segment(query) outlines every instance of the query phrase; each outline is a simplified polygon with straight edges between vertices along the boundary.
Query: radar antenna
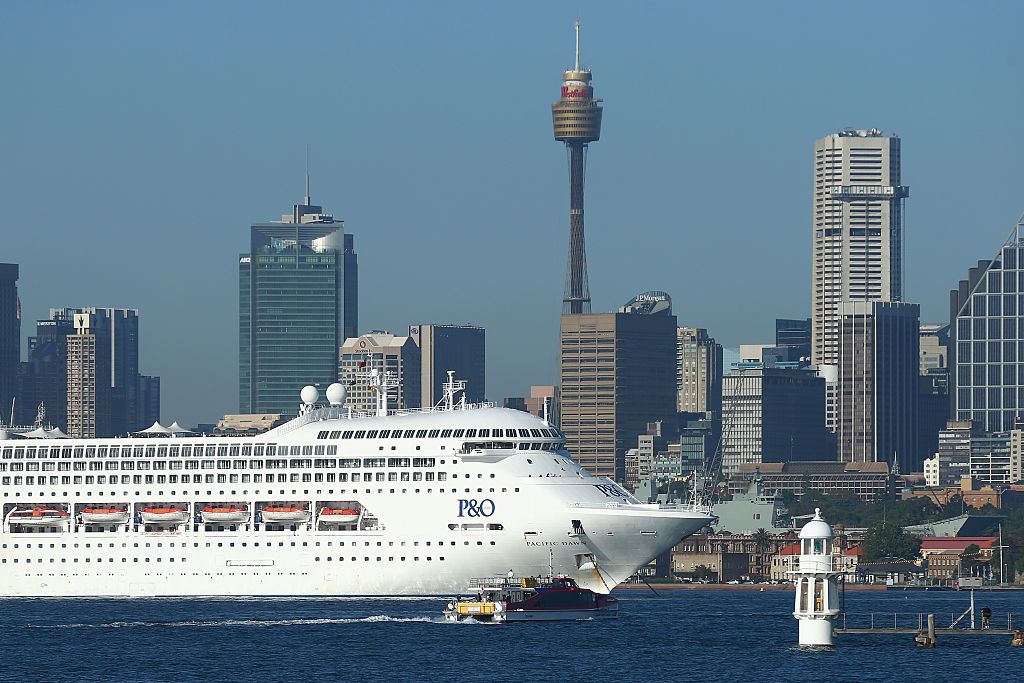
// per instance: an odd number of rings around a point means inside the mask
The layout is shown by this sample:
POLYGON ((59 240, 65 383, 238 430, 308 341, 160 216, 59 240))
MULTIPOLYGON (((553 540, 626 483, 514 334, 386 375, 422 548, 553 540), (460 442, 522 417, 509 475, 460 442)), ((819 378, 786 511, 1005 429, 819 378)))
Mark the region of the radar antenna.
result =
POLYGON ((466 405, 465 388, 466 390, 466 382, 462 380, 454 380, 455 371, 447 370, 448 380, 443 386, 443 396, 442 401, 434 408, 439 408, 443 410, 450 411, 455 410, 455 398, 456 394, 461 392, 461 396, 459 400, 459 405, 460 409, 465 409, 466 405))
POLYGON ((391 390, 398 389, 401 385, 397 373, 390 371, 381 371, 375 368, 369 371, 370 384, 372 389, 376 392, 377 416, 387 416, 388 412, 388 400, 391 390))

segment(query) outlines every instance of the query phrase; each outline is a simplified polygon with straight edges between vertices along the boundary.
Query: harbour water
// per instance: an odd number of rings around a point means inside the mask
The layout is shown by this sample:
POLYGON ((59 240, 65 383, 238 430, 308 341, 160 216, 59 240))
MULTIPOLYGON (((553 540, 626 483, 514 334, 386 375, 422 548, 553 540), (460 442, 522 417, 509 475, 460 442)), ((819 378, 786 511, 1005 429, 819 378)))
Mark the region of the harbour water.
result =
MULTIPOLYGON (((444 600, 415 598, 271 599, 0 600, 0 681, 192 681, 417 680, 500 681, 577 680, 596 681, 821 680, 836 681, 959 680, 981 676, 988 680, 1015 680, 1024 668, 1024 649, 1010 647, 1006 636, 941 636, 937 650, 917 650, 908 635, 839 635, 835 651, 802 651, 795 647, 797 626, 791 614, 792 591, 662 591, 660 598, 647 591, 616 591, 621 603, 619 620, 495 625, 444 623, 440 617, 444 600)), ((965 592, 875 591, 846 593, 846 607, 851 613, 935 612, 939 625, 948 625, 949 614, 962 612, 969 600, 965 592)), ((991 607, 994 627, 1009 612, 1024 613, 1024 594, 1016 592, 978 592, 976 608, 991 607)))

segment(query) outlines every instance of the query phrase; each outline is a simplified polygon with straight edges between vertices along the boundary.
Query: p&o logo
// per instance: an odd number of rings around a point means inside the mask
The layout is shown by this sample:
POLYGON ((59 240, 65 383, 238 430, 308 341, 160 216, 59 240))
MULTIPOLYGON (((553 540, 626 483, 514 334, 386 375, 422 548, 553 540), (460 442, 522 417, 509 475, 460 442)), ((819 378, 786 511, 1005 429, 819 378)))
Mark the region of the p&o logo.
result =
POLYGON ((492 499, 483 499, 478 501, 475 499, 458 499, 458 517, 489 517, 493 515, 495 511, 495 505, 492 499))
POLYGON ((594 484, 593 486, 601 492, 607 497, 627 498, 627 494, 617 486, 608 484, 594 484))

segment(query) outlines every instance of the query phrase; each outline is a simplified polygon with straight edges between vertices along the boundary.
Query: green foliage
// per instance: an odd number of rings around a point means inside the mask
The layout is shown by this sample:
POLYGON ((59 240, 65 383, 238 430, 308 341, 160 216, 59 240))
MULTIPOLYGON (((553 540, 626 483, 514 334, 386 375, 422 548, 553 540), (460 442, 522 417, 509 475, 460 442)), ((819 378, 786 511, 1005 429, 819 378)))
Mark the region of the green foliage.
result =
POLYGON ((887 521, 883 523, 876 523, 868 528, 862 545, 864 561, 876 561, 891 558, 910 560, 916 559, 919 553, 921 544, 920 540, 904 531, 901 524, 887 521))
POLYGON ((971 543, 961 552, 961 558, 967 559, 970 558, 974 558, 980 555, 980 547, 976 544, 971 543))
POLYGON ((700 564, 695 567, 693 573, 694 577, 698 579, 707 580, 711 579, 715 574, 713 570, 704 564, 700 564))
POLYGON ((771 534, 765 528, 760 528, 753 534, 752 538, 755 544, 757 551, 763 553, 767 551, 771 546, 772 538, 771 534))
MULTIPOLYGON (((865 502, 852 494, 831 495, 813 491, 806 491, 799 500, 791 499, 786 502, 792 516, 813 514, 815 508, 820 508, 825 519, 831 524, 842 524, 848 527, 867 527, 884 522, 892 522, 899 526, 907 526, 931 521, 945 517, 942 509, 929 497, 917 497, 899 501, 886 501, 865 502)), ((958 506, 955 514, 960 514, 958 506)))

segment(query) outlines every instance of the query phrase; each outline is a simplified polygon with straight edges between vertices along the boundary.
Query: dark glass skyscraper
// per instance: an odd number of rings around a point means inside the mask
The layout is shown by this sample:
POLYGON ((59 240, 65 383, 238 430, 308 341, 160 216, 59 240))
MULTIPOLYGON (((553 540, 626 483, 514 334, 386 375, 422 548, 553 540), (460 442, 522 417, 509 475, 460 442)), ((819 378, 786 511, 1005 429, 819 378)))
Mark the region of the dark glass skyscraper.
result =
POLYGON ((338 352, 346 337, 357 337, 357 263, 352 236, 344 233, 343 222, 322 211, 322 207, 310 204, 308 195, 304 204, 294 204, 292 214, 283 216, 281 222, 252 224, 250 234, 250 251, 239 258, 239 403, 241 413, 292 413, 297 409, 301 387, 311 384, 324 388, 338 379, 338 352))
POLYGON ((7 422, 10 418, 12 400, 16 390, 18 365, 20 360, 20 315, 16 282, 19 275, 19 268, 17 264, 0 264, 0 418, 0 422, 7 422))

